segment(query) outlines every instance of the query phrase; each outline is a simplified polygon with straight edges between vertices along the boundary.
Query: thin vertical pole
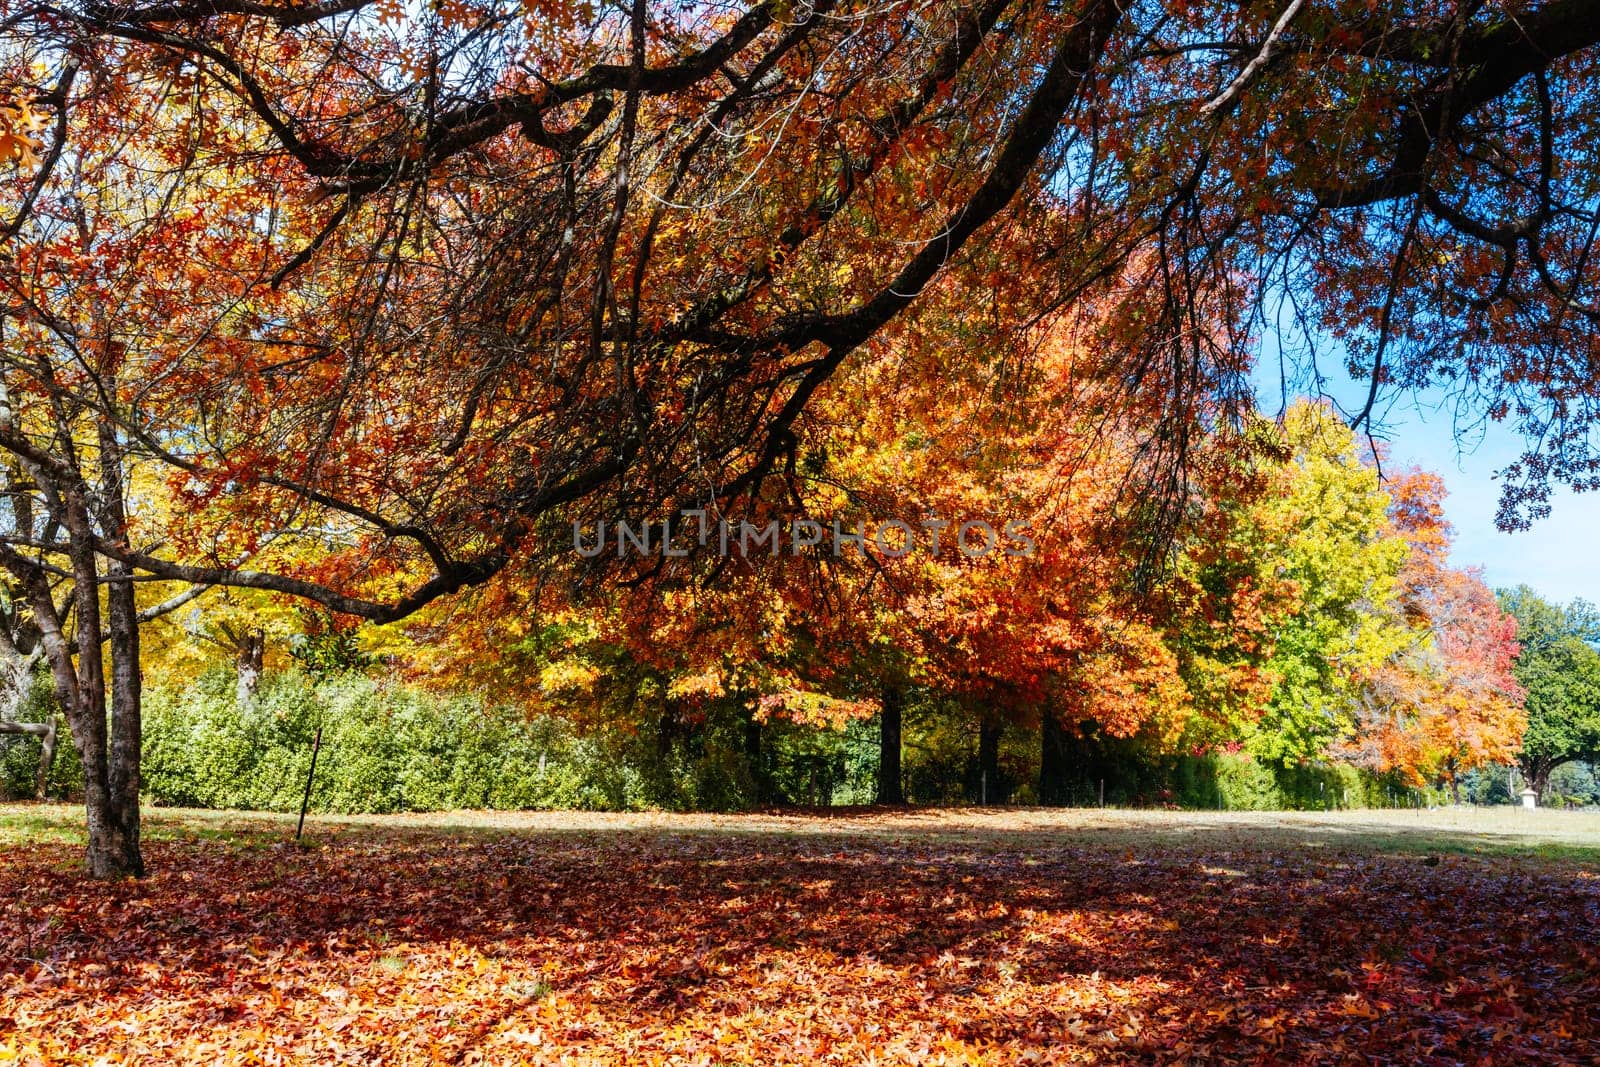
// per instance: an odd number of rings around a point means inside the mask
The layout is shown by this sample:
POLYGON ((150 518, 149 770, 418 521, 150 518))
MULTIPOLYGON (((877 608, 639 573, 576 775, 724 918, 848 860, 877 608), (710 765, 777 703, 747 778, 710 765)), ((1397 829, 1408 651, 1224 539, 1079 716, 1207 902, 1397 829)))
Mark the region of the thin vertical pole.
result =
POLYGON ((295 837, 296 842, 300 841, 308 808, 320 747, 322 730, 319 725, 314 740, 313 751, 295 837))

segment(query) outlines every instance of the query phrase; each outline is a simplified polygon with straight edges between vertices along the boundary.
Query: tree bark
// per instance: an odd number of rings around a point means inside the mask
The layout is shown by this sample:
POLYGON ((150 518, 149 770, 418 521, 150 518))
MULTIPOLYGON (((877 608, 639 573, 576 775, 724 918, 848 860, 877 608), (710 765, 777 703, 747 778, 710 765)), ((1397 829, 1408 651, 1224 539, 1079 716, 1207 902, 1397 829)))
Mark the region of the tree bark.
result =
POLYGON ((1004 803, 1005 799, 1000 784, 999 759, 999 743, 1003 728, 1001 723, 985 718, 980 723, 978 756, 979 774, 978 801, 982 804, 1004 803))
MULTIPOLYGON (((96 538, 99 531, 127 545, 123 453, 112 423, 103 419, 96 424, 100 485, 94 490, 78 466, 77 427, 72 412, 57 408, 56 438, 62 456, 54 458, 13 450, 15 460, 31 485, 18 493, 17 471, 7 471, 14 529, 31 538, 35 525, 28 494, 37 490, 48 506, 51 542, 65 533, 65 575, 57 563, 23 555, 10 543, 0 543, 0 564, 20 583, 50 669, 54 691, 82 762, 88 843, 87 867, 96 878, 142 877, 145 872, 139 841, 140 746, 141 742, 138 621, 131 565, 115 561, 102 577, 96 538), (53 596, 52 575, 64 577, 71 587, 69 600, 58 606, 53 596), (103 648, 109 638, 112 696, 109 725, 103 648), (69 638, 64 621, 70 614, 74 625, 69 638), (106 586, 106 607, 102 614, 101 585, 106 586)), ((16 420, 8 394, 0 381, 0 430, 15 432, 16 420)))
POLYGON ((83 493, 75 488, 63 493, 75 614, 75 642, 67 640, 45 571, 9 554, 6 563, 25 583, 51 669, 56 696, 67 720, 83 766, 88 838, 87 865, 92 876, 104 878, 143 877, 144 871, 139 838, 139 699, 137 617, 131 610, 133 587, 128 581, 109 582, 114 721, 108 733, 107 689, 100 651, 104 638, 99 592, 100 580, 83 493))
POLYGON ((45 724, 46 731, 41 738, 41 750, 36 774, 35 799, 42 802, 47 799, 49 778, 55 759, 59 737, 55 719, 53 714, 45 724))
MULTIPOLYGON (((111 851, 102 863, 109 875, 141 877, 145 874, 140 845, 140 797, 142 754, 142 686, 139 621, 132 565, 117 559, 107 563, 106 614, 111 666, 111 721, 107 771, 108 817, 115 828, 111 851)), ((123 547, 128 546, 123 451, 114 426, 104 417, 97 422, 101 482, 97 499, 100 531, 123 547)), ((80 645, 80 659, 100 659, 83 651, 94 646, 80 645)), ((98 557, 90 545, 89 568, 96 568, 98 557)), ((107 366, 101 371, 114 378, 115 368, 107 366)))
POLYGON ((1039 787, 1039 804, 1046 806, 1065 806, 1068 802, 1066 778, 1068 762, 1066 750, 1066 735, 1057 717, 1050 709, 1046 708, 1041 713, 1041 753, 1039 787))
POLYGON ((755 793, 755 800, 758 805, 770 804, 772 791, 766 771, 763 750, 763 724, 747 708, 744 726, 744 750, 755 793))
POLYGON ((253 700, 263 672, 265 638, 262 629, 248 629, 240 637, 236 651, 237 700, 240 707, 247 707, 253 700))
POLYGON ((108 732, 107 689, 101 655, 103 632, 99 591, 100 579, 82 494, 74 490, 62 493, 67 521, 74 632, 70 640, 61 622, 67 610, 55 605, 49 577, 43 567, 8 548, 0 548, 0 561, 23 585, 49 666, 55 695, 69 726, 83 766, 88 838, 87 865, 92 876, 107 878, 144 876, 139 837, 139 697, 137 617, 131 610, 132 584, 126 581, 109 583, 114 720, 108 732))
MULTIPOLYGON (((116 828, 109 866, 102 862, 107 876, 141 877, 145 874, 140 844, 140 793, 142 774, 142 682, 139 657, 139 633, 132 581, 113 581, 107 591, 111 666, 111 715, 107 775, 109 816, 116 828)), ((113 577, 131 577, 131 568, 115 562, 109 567, 113 577)))
MULTIPOLYGON (((68 715, 85 770, 85 797, 89 835, 88 864, 91 875, 102 878, 143 877, 144 869, 139 843, 138 783, 139 779, 139 692, 136 658, 130 663, 126 621, 118 609, 111 610, 109 635, 103 627, 98 596, 97 559, 88 540, 73 549, 78 646, 76 715, 68 715), (112 707, 107 709, 107 687, 100 649, 108 635, 112 644, 112 707)), ((110 586, 107 599, 116 604, 118 583, 110 586)), ((136 657, 137 635, 134 627, 131 645, 136 657)), ((131 598, 131 583, 121 583, 131 598)))
POLYGON ((893 684, 884 686, 882 694, 882 709, 880 717, 879 760, 877 791, 877 802, 881 804, 905 804, 902 780, 902 764, 901 757, 904 693, 899 687, 893 684))
MULTIPOLYGON (((35 634, 28 636, 25 631, 37 629, 18 624, 23 605, 21 597, 9 596, 8 615, 0 624, 0 660, 5 664, 0 669, 0 684, 9 689, 5 707, 0 709, 0 733, 38 736, 41 741, 39 763, 36 773, 34 800, 46 800, 49 771, 53 765, 57 742, 57 729, 54 714, 41 723, 24 722, 19 719, 33 687, 35 666, 44 653, 35 634), (25 656, 20 649, 23 645, 30 647, 25 656)), ((13 513, 19 523, 32 522, 25 507, 19 505, 13 497, 13 513)), ((19 526, 19 530, 31 531, 31 526, 19 526)))

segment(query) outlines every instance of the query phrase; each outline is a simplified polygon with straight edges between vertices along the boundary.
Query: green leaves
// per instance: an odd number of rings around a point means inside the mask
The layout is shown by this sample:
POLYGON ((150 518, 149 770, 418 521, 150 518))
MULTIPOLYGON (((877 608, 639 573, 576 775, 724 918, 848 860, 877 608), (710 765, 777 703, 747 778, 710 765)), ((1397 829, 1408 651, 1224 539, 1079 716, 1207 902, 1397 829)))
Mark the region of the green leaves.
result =
POLYGON ((1267 711, 1249 738, 1250 749, 1263 760, 1289 762, 1323 756, 1330 746, 1354 733, 1357 692, 1365 676, 1416 639, 1395 612, 1398 576, 1408 554, 1406 542, 1388 522, 1389 495, 1380 488, 1376 468, 1365 461, 1350 430, 1326 408, 1303 403, 1287 412, 1282 433, 1291 455, 1282 468, 1283 490, 1265 498, 1257 521, 1270 532, 1265 554, 1279 565, 1281 576, 1296 587, 1298 605, 1275 629, 1273 654, 1266 667, 1278 677, 1267 711))
POLYGON ((1523 770, 1541 792, 1553 768, 1571 760, 1600 758, 1600 654, 1586 639, 1593 633, 1593 609, 1581 600, 1566 609, 1546 601, 1525 586, 1500 592, 1501 604, 1518 619, 1521 648, 1513 673, 1527 691, 1526 703, 1529 720, 1522 759, 1523 770))

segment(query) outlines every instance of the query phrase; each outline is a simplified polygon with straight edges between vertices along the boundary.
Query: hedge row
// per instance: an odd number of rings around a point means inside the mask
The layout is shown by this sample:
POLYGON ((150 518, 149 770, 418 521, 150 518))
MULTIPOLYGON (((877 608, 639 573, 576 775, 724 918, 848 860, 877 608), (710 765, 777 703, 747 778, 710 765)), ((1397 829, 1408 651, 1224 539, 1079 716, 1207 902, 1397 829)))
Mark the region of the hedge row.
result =
POLYGON ((581 730, 558 718, 533 717, 472 695, 442 696, 354 673, 312 679, 296 671, 265 676, 251 706, 240 708, 231 674, 218 670, 183 692, 155 690, 147 695, 144 716, 144 793, 157 805, 287 811, 297 809, 304 794, 314 738, 320 728, 322 739, 311 799, 312 810, 339 813, 417 811, 457 809, 736 810, 770 802, 826 801, 838 791, 813 751, 816 731, 790 726, 767 726, 758 767, 748 757, 747 718, 729 708, 719 708, 690 732, 669 724, 602 722, 581 730))
MULTIPOLYGON (((291 811, 302 801, 314 738, 321 729, 322 742, 311 800, 314 811, 345 813, 462 809, 739 810, 770 803, 862 804, 874 799, 877 723, 857 722, 841 732, 774 722, 755 728, 742 708, 729 704, 709 707, 694 723, 615 722, 579 730, 559 719, 535 718, 471 695, 442 696, 353 672, 316 678, 297 672, 268 674, 250 706, 239 706, 231 671, 212 671, 184 690, 150 687, 145 698, 143 786, 146 799, 156 805, 291 811)), ((1075 743, 1076 776, 1061 792, 1074 803, 1245 810, 1410 806, 1444 799, 1343 764, 1272 768, 1237 754, 1160 758, 1130 742, 1091 739, 1075 743)), ((1038 731, 1008 730, 1001 748, 1001 782, 983 782, 977 771, 975 738, 962 719, 929 708, 908 717, 904 760, 908 799, 926 804, 977 801, 985 788, 989 799, 1034 804, 1038 764, 1038 731)), ((33 738, 0 739, 0 788, 10 797, 31 795, 39 746, 33 738)), ((81 772, 69 740, 63 735, 51 780, 52 796, 81 793, 81 772)), ((35 722, 52 713, 47 685, 32 694, 23 715, 35 722)))
POLYGON ((155 689, 148 695, 144 712, 144 793, 157 805, 287 811, 299 808, 306 785, 314 739, 321 729, 321 744, 312 796, 313 810, 338 813, 420 811, 462 808, 613 808, 629 806, 631 788, 627 771, 604 757, 597 740, 581 738, 559 724, 493 708, 470 696, 444 697, 352 673, 313 681, 295 671, 265 676, 251 706, 239 707, 231 674, 219 670, 182 693, 155 689))

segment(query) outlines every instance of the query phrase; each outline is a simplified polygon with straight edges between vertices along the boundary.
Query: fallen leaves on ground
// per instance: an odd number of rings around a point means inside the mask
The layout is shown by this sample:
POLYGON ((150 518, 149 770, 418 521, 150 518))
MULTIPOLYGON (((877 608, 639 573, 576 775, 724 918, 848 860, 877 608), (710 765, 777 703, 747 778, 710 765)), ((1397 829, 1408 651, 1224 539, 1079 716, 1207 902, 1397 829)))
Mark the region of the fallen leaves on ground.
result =
POLYGON ((1095 844, 1091 835, 834 835, 812 826, 802 835, 646 830, 451 835, 444 832, 336 833, 311 850, 260 839, 236 843, 186 838, 148 845, 152 877, 140 883, 98 884, 75 872, 76 849, 58 842, 8 847, 0 877, 0 1062, 708 1064, 1321 1063, 1594 1063, 1600 1054, 1600 877, 1584 864, 1514 857, 1370 855, 1358 849, 1095 844))

